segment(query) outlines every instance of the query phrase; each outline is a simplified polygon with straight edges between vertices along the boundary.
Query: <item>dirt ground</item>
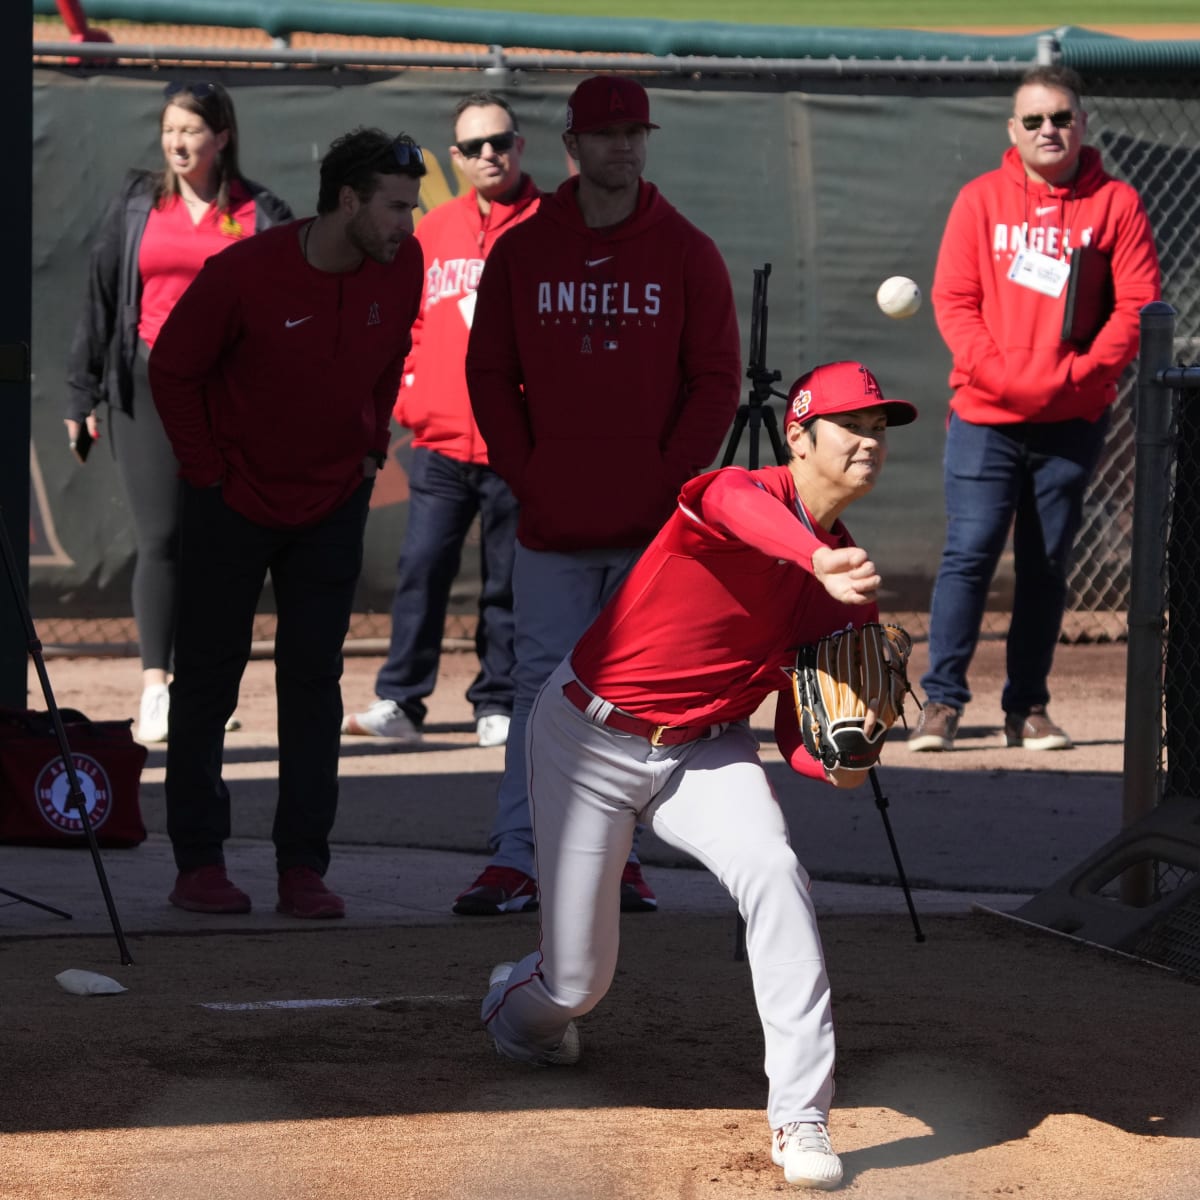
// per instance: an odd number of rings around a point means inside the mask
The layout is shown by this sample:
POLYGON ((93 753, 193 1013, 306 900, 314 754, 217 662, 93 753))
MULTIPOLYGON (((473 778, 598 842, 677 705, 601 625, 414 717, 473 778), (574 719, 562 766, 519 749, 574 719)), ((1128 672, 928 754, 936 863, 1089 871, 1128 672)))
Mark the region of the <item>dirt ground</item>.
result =
MULTIPOLYGON (((669 911, 624 918, 621 965, 610 996, 580 1023, 585 1057, 577 1069, 531 1070, 495 1058, 478 1023, 478 1005, 490 963, 524 953, 536 935, 535 915, 370 929, 346 927, 132 938, 134 966, 116 967, 111 939, 47 937, 0 940, 0 1164, 2 1200, 325 1200, 329 1197, 399 1200, 715 1200, 792 1192, 770 1160, 760 1035, 745 964, 733 961, 728 918, 669 911), (65 993, 53 978, 67 964, 119 978, 127 993, 85 999, 65 993), (336 1005, 215 1009, 202 1005, 347 1000, 336 1005)), ((831 1132, 846 1167, 845 1194, 870 1200, 981 1200, 1017 1194, 1030 1200, 1193 1200, 1200 1192, 1200 1054, 1196 988, 1157 969, 978 913, 927 917, 920 945, 905 917, 830 916, 822 921, 840 1043, 831 1132)), ((1055 758, 1055 770, 1094 769, 1119 753, 1123 646, 1063 647, 1058 660, 1056 713, 1091 744, 1055 758)), ((94 717, 127 715, 136 694, 136 661, 50 659, 59 704, 77 704, 94 717)), ((963 752, 939 757, 951 803, 1001 751, 989 711, 999 682, 999 646, 985 642, 975 683, 982 699, 963 752)), ((461 698, 471 656, 448 656, 432 714, 443 740, 471 740, 461 698)), ((273 725, 269 661, 252 662, 240 709, 250 739, 273 725)), ((364 699, 379 658, 350 658, 346 695, 364 699)), ((388 761, 370 754, 353 760, 358 771, 388 761)))
MULTIPOLYGON (((71 946, 71 962, 123 977, 128 994, 84 1000, 57 989, 51 977, 67 949, 55 939, 0 945, 4 1004, 0 1196, 8 1200, 99 1198, 278 1200, 339 1197, 439 1200, 711 1200, 792 1193, 769 1158, 759 1032, 744 965, 731 960, 724 920, 661 914, 662 919, 626 918, 622 966, 606 1002, 580 1023, 586 1057, 576 1069, 528 1070, 496 1058, 477 1023, 482 964, 519 951, 533 933, 533 917, 371 933, 332 929, 285 935, 149 939, 134 950, 139 965, 114 971, 107 946, 71 946), (224 1012, 200 1004, 284 999, 366 998, 372 1004, 224 1012)), ((839 1036, 838 1092, 831 1130, 846 1167, 845 1194, 875 1200, 951 1200, 1017 1195, 1037 1200, 1191 1200, 1200 1192, 1200 1055, 1195 1034, 1197 991, 1149 968, 1065 945, 979 915, 926 922, 928 941, 918 946, 901 919, 834 918, 823 925, 839 1036)))

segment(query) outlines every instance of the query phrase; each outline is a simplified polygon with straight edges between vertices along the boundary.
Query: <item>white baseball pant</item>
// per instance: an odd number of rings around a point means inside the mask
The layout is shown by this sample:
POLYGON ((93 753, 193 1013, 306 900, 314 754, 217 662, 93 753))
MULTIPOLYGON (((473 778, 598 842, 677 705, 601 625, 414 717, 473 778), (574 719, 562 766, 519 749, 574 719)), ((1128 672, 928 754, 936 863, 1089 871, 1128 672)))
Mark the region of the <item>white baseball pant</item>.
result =
POLYGON ((828 983, 807 874, 790 847, 785 820, 757 754, 757 743, 746 721, 715 729, 707 739, 656 749, 647 740, 596 724, 562 695, 562 686, 574 676, 566 660, 553 673, 534 703, 527 731, 529 790, 540 893, 541 947, 517 964, 502 995, 485 1000, 483 1018, 499 1047, 512 1058, 532 1060, 561 1043, 569 1021, 591 1010, 609 989, 618 959, 620 879, 637 821, 649 824, 663 840, 693 856, 714 873, 733 897, 746 924, 746 948, 765 1039, 765 1068, 769 1083, 767 1115, 773 1129, 792 1121, 825 1122, 833 1094, 834 1038, 828 983))

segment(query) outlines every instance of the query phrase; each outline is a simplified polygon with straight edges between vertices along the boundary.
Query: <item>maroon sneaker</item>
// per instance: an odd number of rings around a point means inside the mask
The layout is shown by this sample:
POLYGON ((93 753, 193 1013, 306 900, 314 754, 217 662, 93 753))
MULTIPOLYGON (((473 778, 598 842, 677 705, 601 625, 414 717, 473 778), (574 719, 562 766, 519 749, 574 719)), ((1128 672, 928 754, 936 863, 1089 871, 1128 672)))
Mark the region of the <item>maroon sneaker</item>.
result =
POLYGON ((452 911, 459 915, 483 915, 492 916, 510 912, 533 911, 538 908, 538 891, 536 881, 523 872, 513 868, 488 865, 471 886, 456 897, 452 911))
POLYGON ((171 904, 188 911, 206 913, 248 913, 251 909, 251 898, 229 880, 224 865, 207 865, 179 872, 174 888, 167 898, 171 904))
POLYGON ((649 912, 657 910, 657 898, 643 876, 640 864, 633 862, 627 862, 623 870, 620 891, 620 909, 624 912, 649 912))
POLYGON ((310 919, 327 918, 342 918, 345 914, 345 905, 343 899, 328 889, 317 871, 307 866, 296 866, 285 870, 279 875, 277 912, 294 917, 310 919))

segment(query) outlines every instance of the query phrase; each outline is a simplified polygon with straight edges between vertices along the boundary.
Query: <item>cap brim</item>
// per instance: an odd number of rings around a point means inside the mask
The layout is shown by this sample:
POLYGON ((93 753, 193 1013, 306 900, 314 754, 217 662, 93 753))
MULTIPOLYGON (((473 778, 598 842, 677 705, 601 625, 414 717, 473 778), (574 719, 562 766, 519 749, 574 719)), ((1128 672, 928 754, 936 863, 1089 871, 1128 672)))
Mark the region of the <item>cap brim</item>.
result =
POLYGON ((917 419, 918 411, 914 405, 907 401, 894 398, 886 398, 883 403, 887 418, 887 425, 892 426, 899 426, 911 423, 917 419))
POLYGON ((585 127, 573 128, 566 130, 567 133, 580 134, 591 133, 624 124, 638 124, 647 129, 661 129, 660 125, 647 121, 631 121, 627 122, 617 121, 606 121, 605 123, 589 125, 585 127))

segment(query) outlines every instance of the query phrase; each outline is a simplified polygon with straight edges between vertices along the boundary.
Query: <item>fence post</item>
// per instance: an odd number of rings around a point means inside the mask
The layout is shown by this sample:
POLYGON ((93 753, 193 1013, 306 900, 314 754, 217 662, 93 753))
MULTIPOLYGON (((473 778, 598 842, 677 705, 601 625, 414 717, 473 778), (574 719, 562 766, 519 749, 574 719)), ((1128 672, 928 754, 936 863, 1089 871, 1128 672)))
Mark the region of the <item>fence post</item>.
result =
POLYGON ((1040 66, 1053 65, 1062 61, 1061 47, 1057 38, 1052 34, 1042 34, 1037 37, 1036 63, 1040 66))
MULTIPOLYGON (((1172 364, 1177 311, 1166 302, 1156 301, 1141 308, 1140 343, 1135 402, 1135 470, 1133 500, 1130 593, 1128 627, 1122 821, 1126 829, 1150 811, 1158 801, 1158 777, 1162 732, 1163 649, 1166 541, 1172 438, 1172 390, 1161 381, 1162 372, 1172 364)), ((1123 872, 1120 888, 1122 902, 1139 907, 1150 902, 1153 885, 1153 865, 1144 861, 1123 872)))

